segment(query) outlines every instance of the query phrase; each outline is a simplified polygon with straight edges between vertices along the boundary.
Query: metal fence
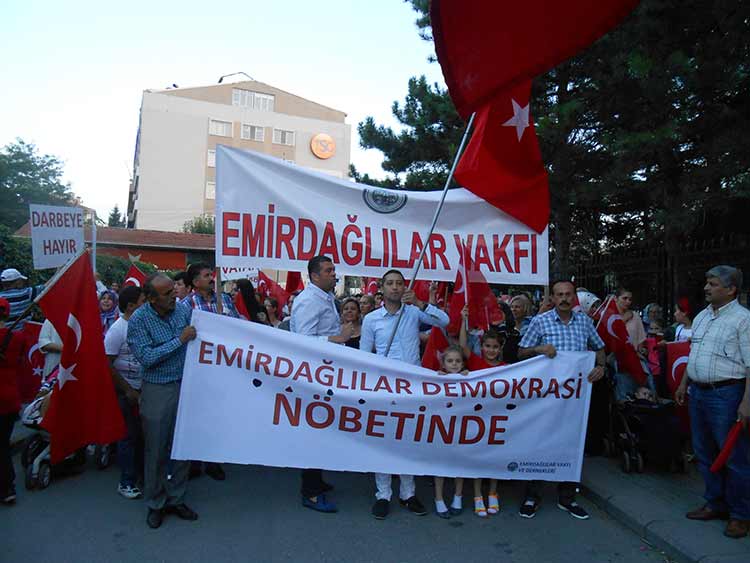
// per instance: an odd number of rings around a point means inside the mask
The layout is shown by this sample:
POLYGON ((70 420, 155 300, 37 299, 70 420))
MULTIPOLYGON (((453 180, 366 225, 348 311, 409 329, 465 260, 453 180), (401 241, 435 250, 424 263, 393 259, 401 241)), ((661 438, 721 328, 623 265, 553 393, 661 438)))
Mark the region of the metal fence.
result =
POLYGON ((576 267, 576 286, 584 287, 601 296, 614 292, 621 285, 633 292, 635 305, 640 308, 653 301, 662 305, 670 318, 677 297, 687 297, 697 305, 704 302, 702 289, 705 283, 705 272, 714 265, 725 264, 740 268, 745 276, 739 300, 747 307, 750 281, 750 236, 743 234, 734 234, 715 239, 690 241, 674 253, 668 253, 663 245, 649 245, 633 250, 595 256, 576 267))

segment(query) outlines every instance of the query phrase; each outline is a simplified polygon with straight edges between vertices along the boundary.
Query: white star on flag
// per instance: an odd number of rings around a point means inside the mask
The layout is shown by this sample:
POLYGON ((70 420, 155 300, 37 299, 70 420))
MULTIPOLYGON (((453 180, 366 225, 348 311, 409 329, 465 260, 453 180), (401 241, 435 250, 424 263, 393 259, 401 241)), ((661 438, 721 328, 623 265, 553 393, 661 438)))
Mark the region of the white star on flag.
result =
POLYGON ((63 367, 61 363, 60 365, 58 380, 59 388, 62 389, 64 385, 67 381, 77 381, 77 379, 72 373, 78 364, 74 364, 67 368, 63 367))
POLYGON ((522 108, 514 99, 511 98, 514 116, 505 122, 502 126, 512 126, 516 128, 517 138, 519 143, 526 129, 529 125, 529 104, 522 108))
POLYGON ((34 377, 35 376, 42 376, 43 372, 43 369, 40 367, 36 367, 32 369, 34 377))

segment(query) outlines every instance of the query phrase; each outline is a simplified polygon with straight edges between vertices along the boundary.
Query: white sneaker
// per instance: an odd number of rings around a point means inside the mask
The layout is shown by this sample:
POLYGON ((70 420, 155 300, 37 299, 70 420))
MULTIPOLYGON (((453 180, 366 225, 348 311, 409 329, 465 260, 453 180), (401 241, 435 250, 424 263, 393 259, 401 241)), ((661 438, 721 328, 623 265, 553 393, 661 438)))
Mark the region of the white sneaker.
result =
POLYGON ((126 486, 119 484, 117 489, 119 494, 124 497, 128 499, 137 499, 142 497, 143 495, 142 491, 138 487, 127 485, 126 486))

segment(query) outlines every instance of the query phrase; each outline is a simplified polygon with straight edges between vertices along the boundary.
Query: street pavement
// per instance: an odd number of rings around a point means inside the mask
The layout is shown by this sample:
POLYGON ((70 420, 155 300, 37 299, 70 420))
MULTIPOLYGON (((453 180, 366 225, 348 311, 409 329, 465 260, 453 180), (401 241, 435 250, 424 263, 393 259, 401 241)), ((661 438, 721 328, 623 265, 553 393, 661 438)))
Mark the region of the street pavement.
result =
MULTIPOLYGON (((46 490, 25 491, 21 469, 18 463, 18 503, 12 507, 0 506, 0 528, 3 546, 0 555, 0 562, 53 561, 57 563, 99 561, 146 561, 373 562, 572 562, 665 562, 664 554, 645 543, 639 536, 584 499, 580 501, 592 514, 591 520, 579 521, 556 508, 555 487, 548 484, 542 506, 534 520, 521 519, 516 513, 522 492, 522 483, 503 483, 501 491, 502 513, 482 520, 469 511, 446 522, 431 514, 419 518, 402 509, 394 497, 389 518, 376 522, 370 513, 375 488, 371 475, 327 472, 325 477, 337 487, 333 494, 342 510, 337 514, 320 514, 299 506, 299 470, 226 465, 227 481, 217 482, 203 476, 190 482, 187 503, 201 515, 197 522, 185 522, 168 515, 160 529, 150 530, 145 523, 146 510, 142 500, 126 500, 116 493, 119 470, 114 466, 100 472, 90 459, 84 473, 55 480, 46 490)), ((428 478, 418 478, 418 495, 430 509, 433 504, 428 478)), ((471 497, 464 496, 465 506, 471 508, 471 497)))

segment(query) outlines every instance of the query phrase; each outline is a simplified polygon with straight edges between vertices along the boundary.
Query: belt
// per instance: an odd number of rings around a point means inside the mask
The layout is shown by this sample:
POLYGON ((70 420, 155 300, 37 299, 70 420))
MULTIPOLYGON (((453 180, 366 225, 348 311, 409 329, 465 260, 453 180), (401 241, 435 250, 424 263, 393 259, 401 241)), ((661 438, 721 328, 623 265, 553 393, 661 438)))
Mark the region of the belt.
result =
POLYGON ((746 378, 738 379, 733 378, 719 381, 714 383, 705 383, 693 381, 691 379, 690 383, 700 389, 706 390, 710 390, 731 385, 738 385, 740 384, 745 385, 746 378))

